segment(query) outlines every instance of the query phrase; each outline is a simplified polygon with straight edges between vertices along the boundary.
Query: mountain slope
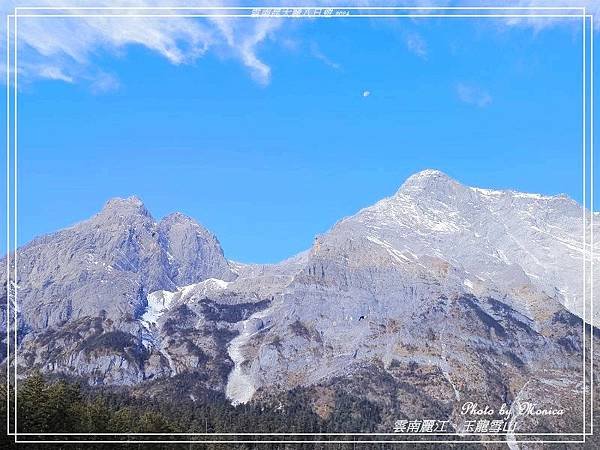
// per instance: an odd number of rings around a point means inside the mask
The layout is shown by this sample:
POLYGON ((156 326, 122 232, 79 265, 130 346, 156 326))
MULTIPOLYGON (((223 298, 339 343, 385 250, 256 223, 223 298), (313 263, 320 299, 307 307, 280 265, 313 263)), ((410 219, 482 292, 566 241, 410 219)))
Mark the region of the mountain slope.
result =
POLYGON ((198 282, 210 277, 234 278, 216 238, 199 225, 181 215, 169 216, 157 224, 139 199, 133 197, 128 199, 111 199, 100 212, 89 220, 53 234, 36 239, 18 251, 18 289, 20 311, 27 326, 34 330, 43 329, 62 322, 91 315, 98 316, 101 310, 107 318, 118 321, 126 317, 138 317, 146 306, 146 294, 161 289, 175 290, 177 286, 198 282))
MULTIPOLYGON (((462 426, 457 407, 466 399, 497 405, 514 400, 531 384, 552 385, 561 393, 553 399, 576 417, 581 392, 582 314, 583 219, 591 219, 577 203, 564 196, 552 197, 508 191, 494 191, 464 186, 441 172, 428 170, 409 177, 396 194, 335 224, 329 232, 316 238, 310 250, 276 265, 247 265, 226 261, 215 237, 183 214, 173 214, 156 224, 138 199, 113 200, 95 217, 71 228, 36 240, 19 251, 19 298, 22 340, 19 366, 23 373, 35 367, 51 372, 76 374, 95 384, 130 384, 192 371, 203 385, 225 393, 234 404, 263 399, 297 387, 329 391, 347 385, 382 407, 388 403, 397 416, 415 417, 422 413, 417 404, 435 404, 450 417, 455 428, 462 426)), ((541 396, 535 401, 546 404, 551 399, 541 396)))
MULTIPOLYGON (((284 289, 278 292, 268 308, 253 315, 238 327, 240 334, 229 345, 229 355, 236 365, 229 377, 226 393, 234 403, 244 403, 257 395, 268 395, 271 390, 318 384, 328 379, 352 377, 366 370, 382 370, 403 384, 410 375, 416 385, 424 375, 430 381, 422 386, 422 395, 447 402, 487 395, 482 401, 497 405, 515 398, 525 384, 535 379, 561 386, 566 393, 573 386, 581 392, 582 322, 566 310, 563 304, 579 313, 576 303, 582 300, 581 275, 582 256, 581 233, 582 209, 569 198, 483 190, 465 187, 440 172, 428 171, 412 176, 395 195, 338 223, 326 234, 317 238, 301 269, 284 289)), ((564 398, 565 409, 577 408, 574 398, 564 398)))
MULTIPOLYGON (((356 216, 342 220, 328 236, 343 236, 347 234, 363 236, 410 260, 412 255, 424 255, 441 258, 465 275, 464 283, 477 295, 498 294, 508 295, 520 289, 534 289, 556 298, 579 316, 583 314, 583 280, 582 275, 583 253, 583 210, 577 203, 565 196, 545 196, 507 191, 496 191, 465 187, 441 172, 429 170, 411 176, 395 195, 359 212, 356 216)), ((586 220, 589 225, 590 216, 587 212, 586 220)), ((587 312, 591 307, 588 299, 587 312)))
MULTIPOLYGON (((132 197, 127 199, 112 199, 92 218, 61 231, 36 239, 18 250, 17 302, 19 309, 19 332, 23 337, 23 346, 28 363, 47 368, 72 367, 86 376, 91 372, 102 372, 96 379, 122 382, 127 379, 140 380, 144 378, 143 367, 139 367, 148 356, 141 346, 139 317, 146 311, 148 294, 161 289, 176 290, 178 285, 199 282, 210 277, 235 278, 215 237, 201 226, 182 215, 172 215, 157 224, 139 199, 132 197), (103 349, 98 358, 90 357, 88 350, 89 344, 95 350, 103 349), (130 352, 129 358, 115 358, 114 353, 130 352), (113 367, 117 364, 129 366, 118 370, 113 367), (106 375, 116 371, 119 375, 106 375)), ((6 258, 2 264, 3 285, 6 289, 6 258)), ((163 373, 162 362, 157 362, 159 372, 163 373)))

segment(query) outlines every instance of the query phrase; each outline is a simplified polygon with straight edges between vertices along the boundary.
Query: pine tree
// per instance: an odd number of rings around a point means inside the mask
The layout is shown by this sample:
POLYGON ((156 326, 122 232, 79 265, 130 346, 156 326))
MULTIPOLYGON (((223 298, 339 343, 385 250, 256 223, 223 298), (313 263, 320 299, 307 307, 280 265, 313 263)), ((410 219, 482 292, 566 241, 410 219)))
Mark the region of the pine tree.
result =
POLYGON ((47 387, 47 408, 49 412, 48 423, 49 430, 53 432, 72 432, 79 428, 80 416, 79 417, 81 399, 81 395, 79 386, 75 384, 69 384, 64 381, 60 381, 47 387))
POLYGON ((139 421, 137 432, 143 433, 154 432, 165 432, 167 433, 176 431, 174 427, 160 414, 155 412, 145 412, 141 417, 139 421))
POLYGON ((101 397, 99 397, 92 403, 83 408, 82 425, 86 432, 95 433, 110 431, 109 427, 111 416, 111 412, 101 397))
POLYGON ((110 419, 109 428, 111 432, 124 433, 130 433, 134 430, 137 420, 136 416, 134 412, 131 408, 126 407, 120 409, 114 413, 110 419))
POLYGON ((18 427, 20 432, 48 432, 48 422, 51 412, 48 406, 47 389, 46 383, 44 378, 40 372, 36 372, 23 383, 18 392, 17 415, 17 419, 18 427))

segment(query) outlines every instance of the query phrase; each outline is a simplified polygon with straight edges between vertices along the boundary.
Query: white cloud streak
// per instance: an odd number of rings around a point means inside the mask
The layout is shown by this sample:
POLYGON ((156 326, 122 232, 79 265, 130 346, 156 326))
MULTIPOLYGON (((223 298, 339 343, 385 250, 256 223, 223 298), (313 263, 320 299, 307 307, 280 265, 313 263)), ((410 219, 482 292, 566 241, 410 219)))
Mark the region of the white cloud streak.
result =
POLYGON ((415 32, 411 32, 406 34, 406 38, 405 39, 408 50, 419 57, 423 59, 427 59, 428 51, 427 43, 424 38, 419 34, 415 32))
MULTIPOLYGON (((272 68, 260 55, 260 49, 269 40, 277 42, 280 29, 286 19, 276 18, 253 20, 238 18, 210 18, 199 20, 184 18, 23 18, 19 19, 19 42, 21 54, 19 73, 23 81, 47 78, 71 83, 82 81, 90 83, 93 89, 104 86, 113 90, 119 85, 115 75, 109 74, 96 65, 98 52, 109 52, 123 54, 128 46, 135 45, 146 47, 176 65, 192 64, 209 52, 213 52, 222 57, 237 59, 257 82, 263 85, 268 84, 272 76, 272 68)), ((148 7, 181 5, 183 0, 94 0, 93 6, 116 6, 148 7)), ((429 46, 421 34, 414 32, 405 32, 404 39, 407 50, 426 60, 429 46)), ((367 7, 375 3, 368 0, 298 0, 297 4, 303 5, 344 6, 354 5, 367 7)), ((508 26, 529 26, 537 29, 565 22, 560 19, 541 20, 532 17, 503 21, 508 26)), ((502 6, 555 6, 554 0, 498 0, 502 6)), ((600 15, 600 0, 565 0, 561 5, 586 6, 589 13, 600 15)), ((74 8, 91 4, 85 0, 36 0, 36 6, 61 6, 67 3, 74 8)), ((25 0, 3 0, 0 5, 0 13, 11 14, 15 6, 25 6, 32 3, 25 0)), ((310 49, 312 56, 335 69, 340 69, 340 65, 316 47, 310 49)), ((229 0, 199 0, 194 6, 218 6, 225 3, 232 4, 229 0)), ((399 1, 398 5, 422 5, 423 11, 427 11, 428 0, 399 1)), ((462 1, 441 0, 435 4, 454 6, 468 4, 462 1)), ((272 6, 280 6, 289 2, 272 0, 272 6)), ((6 43, 0 38, 0 51, 4 52, 6 43)), ((0 21, 0 30, 5 33, 5 21, 0 21)), ((600 30, 600 20, 596 19, 596 28, 600 30)), ((0 68, 4 69, 4 62, 0 62, 0 68)))
MULTIPOLYGON (((567 0, 563 1, 549 0, 515 0, 511 1, 505 0, 501 4, 507 6, 526 7, 534 9, 522 12, 532 14, 539 14, 560 13, 580 15, 580 11, 566 10, 556 10, 552 11, 539 9, 534 8, 547 7, 585 7, 586 14, 594 15, 594 30, 600 30, 600 21, 598 17, 600 14, 600 0, 567 0)), ((535 30, 539 30, 560 24, 569 23, 576 26, 581 27, 581 20, 576 18, 517 17, 519 18, 510 18, 505 21, 509 26, 529 26, 535 30)))
POLYGON ((464 103, 476 106, 482 108, 487 106, 491 104, 493 99, 488 91, 479 87, 463 83, 458 83, 456 86, 456 92, 459 99, 461 101, 464 103))
POLYGON ((40 72, 40 77, 53 80, 58 80, 63 81, 68 83, 72 83, 74 82, 73 78, 67 75, 63 72, 61 68, 49 65, 39 68, 40 72))
MULTIPOLYGON (((120 54, 130 45, 139 45, 157 53, 175 65, 192 64, 211 50, 223 56, 238 59, 258 83, 266 84, 270 81, 271 69, 258 55, 259 48, 280 25, 281 19, 244 20, 237 18, 218 18, 196 19, 172 17, 162 18, 135 17, 127 18, 94 17, 62 18, 37 18, 25 17, 18 20, 18 32, 20 61, 28 61, 19 67, 19 75, 26 81, 41 78, 55 79, 69 82, 86 81, 91 83, 93 89, 110 85, 112 90, 117 84, 113 75, 107 74, 95 65, 95 57, 100 50, 120 54), (98 74, 97 80, 92 74, 98 74)), ((153 0, 131 0, 120 2, 118 6, 149 7, 170 5, 168 1, 153 0)), ((9 15, 15 6, 24 6, 25 2, 9 0, 0 6, 0 11, 9 15)), ((47 0, 37 0, 36 6, 63 6, 65 1, 47 0)), ((94 6, 115 6, 115 2, 107 0, 94 0, 94 6)), ((84 0, 68 2, 75 7, 87 5, 84 0)), ((216 1, 204 1, 206 5, 219 6, 216 1)), ((71 13, 90 13, 82 10, 72 9, 71 13)), ((2 52, 6 49, 4 39, 0 45, 2 52)), ((182 1, 171 1, 174 6, 182 1)), ((5 34, 5 22, 1 27, 5 34)), ((130 14, 130 10, 122 13, 130 14)))
POLYGON ((341 65, 331 59, 326 55, 322 52, 319 46, 316 42, 311 42, 310 47, 310 52, 313 57, 319 60, 329 67, 330 67, 336 70, 341 70, 341 65))

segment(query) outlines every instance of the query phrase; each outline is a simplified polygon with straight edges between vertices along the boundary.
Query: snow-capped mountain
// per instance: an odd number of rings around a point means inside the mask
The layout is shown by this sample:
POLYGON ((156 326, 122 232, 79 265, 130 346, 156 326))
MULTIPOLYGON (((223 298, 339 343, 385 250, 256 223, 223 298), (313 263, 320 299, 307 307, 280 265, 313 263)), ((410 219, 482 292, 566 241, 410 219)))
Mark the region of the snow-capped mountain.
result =
MULTIPOLYGON (((318 237, 303 263, 304 267, 276 297, 269 307, 243 322, 229 348, 231 359, 239 362, 229 378, 228 394, 233 401, 242 402, 249 400, 258 388, 282 384, 286 387, 316 383, 324 379, 347 374, 369 361, 378 360, 387 368, 391 364, 417 362, 439 369, 449 383, 477 383, 485 369, 479 354, 494 348, 505 356, 496 356, 495 370, 502 373, 516 361, 534 370, 546 367, 564 368, 568 361, 576 371, 577 359, 547 337, 561 331, 556 322, 565 312, 562 305, 581 315, 583 283, 582 276, 582 208, 565 196, 552 197, 465 187, 441 172, 429 170, 410 177, 395 195, 337 223, 330 232, 318 237), (471 380, 465 373, 465 366, 476 375, 471 380), (543 361, 539 359, 540 344, 544 349, 543 361), (430 347, 433 341, 441 343, 438 348, 430 347)), ((569 334, 569 349, 581 348, 581 341, 569 334)))
POLYGON ((88 377, 90 383, 128 384, 194 371, 207 387, 224 392, 233 403, 242 403, 300 386, 327 387, 341 381, 382 402, 404 400, 409 385, 413 408, 417 399, 436 403, 460 426, 454 403, 473 395, 492 403, 536 395, 533 384, 552 386, 565 409, 577 408, 568 393, 581 392, 583 296, 583 260, 592 254, 583 244, 584 222, 591 223, 591 215, 566 196, 548 196, 466 187, 441 172, 429 170, 410 176, 397 193, 335 224, 329 232, 316 237, 311 249, 276 265, 249 265, 227 261, 215 236, 185 216, 174 214, 156 223, 138 199, 115 199, 90 220, 36 240, 19 250, 20 371, 33 368, 88 377), (376 381, 361 385, 366 373, 376 381))
MULTIPOLYGON (((477 296, 497 296, 518 297, 512 306, 525 313, 534 314, 536 299, 554 297, 578 316, 583 317, 583 293, 584 289, 583 266, 584 251, 583 240, 583 220, 587 223, 587 257, 589 262, 590 216, 588 211, 584 217, 582 207, 565 195, 552 196, 466 187, 439 171, 427 170, 411 176, 394 196, 387 198, 349 218, 342 220, 323 239, 333 245, 349 236, 362 237, 386 249, 396 264, 432 266, 418 258, 423 258, 452 268, 454 281, 465 286, 467 291, 477 296)), ((588 294, 586 298, 586 308, 588 321, 591 302, 588 294)), ((586 287, 589 291, 589 272, 586 287)))

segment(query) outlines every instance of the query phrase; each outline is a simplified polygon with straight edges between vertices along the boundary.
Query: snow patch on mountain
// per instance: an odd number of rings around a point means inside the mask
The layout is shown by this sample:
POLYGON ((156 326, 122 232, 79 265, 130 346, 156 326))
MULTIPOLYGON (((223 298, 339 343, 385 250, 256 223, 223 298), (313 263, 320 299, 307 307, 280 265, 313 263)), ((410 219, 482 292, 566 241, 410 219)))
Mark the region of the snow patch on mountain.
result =
POLYGON ((192 285, 181 288, 182 296, 185 297, 192 293, 196 296, 204 296, 211 295, 224 290, 229 286, 230 282, 215 278, 210 278, 203 281, 192 285))
POLYGON ((246 320, 242 321, 240 325, 240 334, 231 341, 228 347, 228 355, 234 363, 234 368, 229 375, 225 391, 226 397, 230 400, 233 405, 243 404, 249 402, 252 398, 256 390, 255 380, 252 373, 244 367, 247 357, 244 352, 244 347, 251 342, 253 336, 260 332, 265 332, 270 328, 270 324, 266 319, 271 313, 275 306, 271 307, 255 313, 246 320))
POLYGON ((167 291, 161 290, 150 293, 147 296, 147 306, 144 312, 140 318, 142 325, 148 329, 157 324, 159 318, 168 310, 172 303, 175 293, 167 291))

